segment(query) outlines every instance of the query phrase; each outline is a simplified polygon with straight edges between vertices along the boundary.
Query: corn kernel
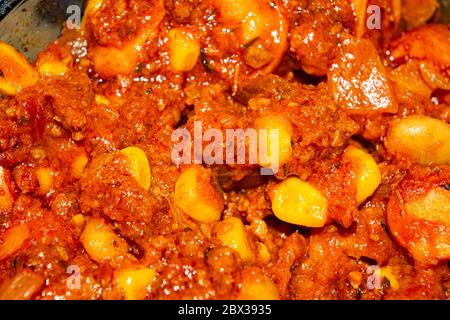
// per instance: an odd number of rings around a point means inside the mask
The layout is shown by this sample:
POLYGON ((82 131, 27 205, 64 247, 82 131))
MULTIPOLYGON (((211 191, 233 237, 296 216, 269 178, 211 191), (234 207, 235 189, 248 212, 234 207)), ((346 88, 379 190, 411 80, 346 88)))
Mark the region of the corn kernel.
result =
POLYGON ((8 117, 12 118, 16 116, 16 109, 13 107, 11 107, 7 109, 6 108, 5 113, 7 116, 8 117))
POLYGON ((64 65, 64 62, 56 60, 49 60, 51 61, 46 61, 42 63, 38 66, 38 71, 40 75, 47 76, 62 76, 68 73, 69 69, 65 63, 64 65))
POLYGON ((349 146, 344 153, 344 158, 348 159, 354 165, 356 184, 356 199, 358 204, 360 204, 373 194, 380 184, 381 182, 381 173, 379 168, 377 164, 371 155, 353 146, 349 146))
POLYGON ((263 141, 259 141, 258 160, 258 164, 263 167, 272 168, 277 168, 288 162, 292 154, 292 127, 289 121, 280 116, 274 115, 268 115, 257 118, 255 122, 255 128, 261 131, 259 133, 260 138, 264 129, 267 130, 267 139, 262 138, 263 141), (264 144, 267 146, 264 148, 264 144))
POLYGON ((42 160, 46 158, 46 153, 45 149, 37 147, 36 148, 32 148, 30 151, 30 153, 35 160, 42 160))
POLYGON ((83 214, 78 214, 72 217, 73 224, 74 223, 78 226, 82 226, 85 222, 85 218, 83 214))
POLYGON ((269 10, 263 11, 257 10, 249 12, 246 18, 242 21, 240 33, 241 43, 246 44, 262 36, 262 35, 267 29, 271 24, 273 24, 271 20, 278 18, 269 10))
POLYGON ((214 2, 218 8, 220 13, 221 18, 224 23, 237 24, 241 23, 247 16, 251 12, 254 7, 255 1, 253 0, 219 0, 214 2))
POLYGON ((68 253, 66 249, 62 246, 57 246, 56 245, 55 250, 58 255, 58 258, 62 261, 67 262, 69 259, 70 258, 68 253))
POLYGON ((30 233, 27 225, 18 225, 6 231, 4 240, 0 249, 0 261, 5 258, 11 255, 20 249, 26 240, 30 237, 30 233))
POLYGON ((369 235, 369 239, 370 239, 377 242, 380 241, 380 235, 375 233, 370 233, 369 235))
POLYGON ((104 1, 105 0, 88 0, 85 8, 81 26, 82 26, 82 30, 85 30, 86 26, 86 21, 89 15, 90 15, 96 12, 102 5, 104 1))
POLYGON ((388 266, 384 267, 382 267, 380 271, 380 276, 386 278, 388 281, 389 279, 390 287, 390 288, 394 290, 398 290, 400 287, 400 286, 399 282, 392 269, 392 267, 388 266))
POLYGON ((196 165, 184 170, 178 178, 176 182, 174 196, 175 203, 183 212, 199 222, 208 223, 218 221, 224 206, 224 201, 222 196, 214 187, 211 183, 211 174, 210 170, 206 169, 199 165, 196 165))
POLYGON ((110 226, 105 223, 101 218, 91 218, 86 224, 85 228, 80 236, 80 240, 90 257, 98 262, 106 262, 127 254, 129 248, 126 241, 114 233, 110 226))
POLYGON ((146 155, 144 151, 137 147, 129 147, 120 151, 121 154, 126 157, 130 165, 131 171, 133 176, 136 181, 141 187, 147 191, 150 189, 151 181, 151 172, 149 163, 146 155))
POLYGON ((80 131, 72 133, 72 138, 73 140, 78 142, 84 139, 85 136, 83 132, 80 131))
POLYGON ((450 124, 437 119, 425 116, 413 115, 398 121, 394 121, 391 125, 387 136, 386 147, 391 153, 405 156, 422 165, 437 164, 450 164, 450 124))
POLYGON ((86 6, 85 10, 85 14, 90 14, 96 12, 102 5, 104 1, 105 0, 88 0, 86 6))
POLYGON ((271 257, 269 252, 265 244, 261 242, 259 242, 258 245, 258 255, 261 261, 266 264, 270 262, 271 257))
POLYGON ((145 299, 147 295, 151 285, 154 280, 156 276, 156 272, 153 269, 147 268, 135 270, 133 269, 127 269, 119 270, 114 273, 114 278, 119 288, 123 290, 125 298, 128 300, 141 300, 145 299))
POLYGON ((229 217, 222 221, 217 223, 214 227, 213 231, 216 238, 220 241, 222 245, 233 249, 237 251, 243 261, 254 261, 254 254, 248 239, 246 233, 244 226, 240 218, 233 217, 229 217))
POLYGON ((354 289, 356 289, 360 286, 362 278, 362 274, 359 272, 357 271, 353 271, 348 274, 348 279, 351 285, 354 289))
POLYGON ((105 96, 101 95, 95 95, 95 102, 100 105, 102 104, 105 105, 109 105, 110 103, 110 102, 105 96))
POLYGON ((240 36, 241 44, 245 44, 259 37, 269 28, 273 25, 273 19, 279 19, 272 11, 257 0, 220 0, 215 3, 219 10, 221 21, 227 24, 236 25, 240 25, 240 36))
POLYGON ((175 72, 184 72, 192 70, 196 64, 200 54, 200 45, 198 41, 191 35, 179 29, 171 29, 168 35, 169 43, 169 54, 170 64, 172 68, 175 72))
POLYGON ((254 269, 248 273, 248 270, 244 271, 243 276, 241 281, 241 285, 240 292, 237 298, 239 300, 278 300, 279 296, 278 289, 270 278, 266 276, 259 271, 254 269))
POLYGON ((36 175, 38 180, 40 189, 39 190, 41 194, 45 194, 49 192, 52 188, 53 184, 53 173, 51 169, 49 168, 38 168, 36 171, 36 175))
POLYGON ((133 72, 138 64, 138 51, 134 42, 125 44, 122 48, 110 47, 96 47, 92 49, 93 55, 92 61, 93 61, 94 68, 102 77, 114 77, 118 75, 127 75, 133 72))
POLYGON ((276 217, 281 220, 293 224, 309 227, 323 227, 327 220, 327 211, 328 205, 327 200, 320 191, 310 184, 301 180, 296 177, 290 177, 280 183, 272 190, 269 193, 272 203, 272 209, 276 217))
POLYGON ((76 157, 73 161, 71 165, 71 172, 72 176, 76 179, 80 179, 82 176, 89 160, 87 156, 83 154, 76 157))
POLYGON ((4 168, 0 166, 0 212, 9 210, 13 207, 14 199, 12 195, 8 185, 7 176, 9 173, 4 168))
POLYGON ((38 75, 25 58, 15 49, 11 46, 5 43, 0 41, 0 93, 9 96, 14 95, 24 88, 32 86, 38 81, 38 75))

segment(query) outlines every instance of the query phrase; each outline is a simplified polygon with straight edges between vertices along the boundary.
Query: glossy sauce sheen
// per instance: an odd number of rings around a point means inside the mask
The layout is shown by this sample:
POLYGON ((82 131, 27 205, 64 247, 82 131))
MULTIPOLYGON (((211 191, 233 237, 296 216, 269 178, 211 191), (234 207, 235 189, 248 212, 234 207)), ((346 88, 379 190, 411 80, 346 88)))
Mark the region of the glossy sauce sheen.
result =
POLYGON ((42 52, 30 68, 9 49, 0 51, 0 216, 0 299, 449 299, 450 280, 450 190, 450 31, 448 26, 427 23, 436 8, 436 1, 425 1, 420 9, 410 0, 399 12, 399 2, 385 0, 367 1, 382 8, 381 30, 367 30, 359 1, 335 0, 118 0, 95 0, 88 3, 81 30, 65 30, 61 38, 42 52), (203 128, 229 129, 280 126, 285 147, 281 167, 275 176, 261 176, 258 164, 175 165, 171 158, 173 131, 182 127, 193 133, 195 121, 202 121, 203 128))

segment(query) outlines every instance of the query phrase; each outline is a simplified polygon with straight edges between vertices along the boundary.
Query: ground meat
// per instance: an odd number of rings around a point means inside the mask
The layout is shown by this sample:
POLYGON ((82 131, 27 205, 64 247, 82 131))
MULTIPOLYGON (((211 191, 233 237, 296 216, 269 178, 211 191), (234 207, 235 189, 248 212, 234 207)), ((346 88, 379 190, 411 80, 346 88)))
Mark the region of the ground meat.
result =
MULTIPOLYGON (((389 0, 367 1, 381 8, 382 30, 366 30, 350 0, 266 0, 232 1, 190 0, 105 1, 101 7, 88 9, 81 31, 64 30, 62 37, 48 48, 29 66, 0 42, 0 67, 22 70, 26 64, 37 80, 11 93, 26 74, 0 72, 0 102, 0 297, 31 299, 250 299, 448 299, 450 277, 446 247, 449 231, 447 212, 450 180, 446 149, 449 107, 446 56, 428 52, 422 37, 413 36, 432 30, 432 45, 447 53, 446 26, 423 26, 412 32, 400 34, 401 18, 389 0), (193 137, 197 124, 226 136, 227 130, 254 129, 261 123, 280 133, 285 160, 273 175, 262 175, 261 167, 269 167, 258 154, 254 163, 228 163, 208 163, 192 143, 186 153, 203 157, 199 163, 178 163, 173 154, 176 133, 182 132, 193 137), (391 151, 388 140, 394 124, 411 116, 432 117, 444 130, 434 133, 438 148, 443 146, 442 163, 416 163, 412 157, 391 151), (68 267, 80 272, 80 287, 74 288, 68 285, 68 267), (433 80, 423 76, 423 63, 434 66, 433 80), (129 286, 131 278, 138 276, 144 282, 140 288, 129 286), (355 160, 348 157, 348 150, 357 150, 363 155, 355 160), (294 181, 295 188, 278 191, 286 181, 294 181), (373 186, 373 191, 360 200, 358 194, 373 186), (393 58, 386 56, 387 48, 392 49, 393 58)), ((245 138, 246 157, 253 141, 245 138)), ((202 138, 200 144, 204 149, 211 141, 202 138)))

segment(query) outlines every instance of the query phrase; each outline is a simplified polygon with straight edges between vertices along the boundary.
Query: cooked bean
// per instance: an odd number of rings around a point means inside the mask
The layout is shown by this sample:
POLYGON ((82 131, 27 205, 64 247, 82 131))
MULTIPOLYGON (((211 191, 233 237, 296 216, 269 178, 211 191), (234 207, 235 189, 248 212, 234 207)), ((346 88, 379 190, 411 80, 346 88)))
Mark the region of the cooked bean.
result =
POLYGON ((91 258, 99 262, 110 262, 121 257, 126 255, 129 249, 126 241, 114 233, 110 226, 102 219, 98 218, 90 218, 87 222, 85 227, 80 237, 80 241, 91 258))
POLYGON ((120 151, 121 154, 125 156, 129 163, 131 170, 131 172, 137 183, 144 189, 148 191, 150 187, 151 181, 151 171, 149 163, 146 155, 144 151, 137 147, 129 147, 120 151))
POLYGON ((16 94, 23 89, 34 85, 38 80, 38 76, 36 72, 24 57, 13 47, 5 43, 0 41, 0 94, 11 96, 16 94))
POLYGON ((185 213, 197 221, 208 223, 218 221, 224 206, 224 201, 222 196, 211 183, 211 171, 200 166, 192 166, 181 173, 176 182, 174 195, 175 199, 175 204, 185 213))
POLYGON ((292 127, 289 121, 288 121, 281 116, 275 115, 269 115, 260 117, 255 120, 255 128, 259 130, 259 135, 260 139, 264 139, 264 135, 261 135, 261 130, 266 130, 267 136, 266 141, 259 141, 258 162, 262 167, 277 169, 288 162, 292 154, 292 127))
POLYGON ((327 200, 319 190, 310 184, 301 180, 296 177, 290 177, 280 183, 268 193, 272 202, 272 209, 276 217, 281 220, 290 223, 303 226, 312 227, 320 227, 324 226, 327 220, 327 210, 328 204, 327 200))
POLYGON ((354 171, 356 182, 356 198, 358 205, 364 201, 373 194, 380 184, 381 182, 381 173, 379 168, 377 164, 371 155, 355 147, 351 146, 346 149, 343 157, 351 161, 354 167, 354 171))
POLYGON ((247 237, 246 232, 244 226, 242 222, 239 218, 231 217, 217 223, 214 227, 214 234, 217 239, 225 246, 233 249, 237 251, 243 261, 254 261, 254 253, 247 237))
POLYGON ((168 36, 169 40, 169 56, 170 62, 172 69, 176 72, 184 72, 189 71, 194 68, 197 62, 200 55, 200 45, 198 41, 194 38, 192 34, 181 29, 171 29, 168 36))
POLYGON ((119 288, 123 291, 124 295, 127 300, 141 300, 145 299, 149 291, 150 287, 156 276, 156 272, 152 269, 148 268, 134 269, 127 268, 129 269, 125 269, 117 270, 114 274, 114 280, 119 288))
POLYGON ((450 125, 443 121, 425 116, 415 115, 399 120, 393 121, 390 126, 385 145, 389 151, 393 154, 406 157, 415 162, 424 165, 428 165, 433 163, 438 164, 450 164, 450 125))
POLYGON ((18 251, 24 244, 26 240, 30 238, 30 232, 28 227, 26 224, 22 224, 13 227, 6 231, 2 238, 3 238, 3 242, 0 249, 0 261, 18 251))
POLYGON ((239 295, 238 294, 237 300, 278 300, 279 296, 278 289, 270 278, 262 273, 260 269, 256 268, 245 269, 242 275, 242 277, 239 295))

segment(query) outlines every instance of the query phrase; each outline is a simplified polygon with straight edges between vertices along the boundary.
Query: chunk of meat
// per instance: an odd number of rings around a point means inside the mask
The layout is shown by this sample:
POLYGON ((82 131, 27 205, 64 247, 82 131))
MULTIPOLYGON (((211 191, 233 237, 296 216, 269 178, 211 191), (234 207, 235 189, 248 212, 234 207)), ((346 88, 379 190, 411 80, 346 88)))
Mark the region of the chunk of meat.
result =
POLYGON ((12 209, 14 203, 14 199, 12 185, 11 176, 8 170, 0 166, 0 213, 6 212, 12 209))
POLYGON ((402 0, 402 19, 406 22, 409 29, 415 28, 420 26, 426 23, 432 17, 439 5, 438 0, 402 0))
POLYGON ((290 40, 290 50, 298 61, 302 69, 307 73, 316 76, 322 76, 326 75, 333 61, 338 44, 338 38, 343 28, 340 22, 334 22, 329 16, 323 15, 308 15, 300 22, 298 26, 291 30, 290 40))
POLYGON ((445 25, 435 24, 430 24, 415 30, 408 32, 400 38, 393 42, 391 46, 391 54, 394 60, 402 62, 407 58, 427 61, 433 64, 441 72, 448 77, 450 77, 450 27, 445 25))
POLYGON ((165 9, 163 0, 129 1, 115 1, 106 0, 99 1, 99 5, 91 7, 85 15, 84 27, 88 37, 92 39, 90 52, 93 62, 95 70, 103 77, 114 77, 118 75, 127 75, 132 73, 140 62, 145 59, 146 46, 156 38, 159 32, 158 27, 165 15, 165 9))
POLYGON ((287 238, 280 250, 278 254, 278 259, 276 263, 273 268, 273 277, 275 283, 279 289, 280 296, 285 299, 288 295, 288 289, 292 271, 292 267, 296 261, 304 256, 306 252, 306 242, 305 238, 301 235, 299 233, 295 232, 287 238))
POLYGON ((399 244, 404 247, 419 264, 434 265, 443 260, 448 260, 450 256, 450 192, 446 187, 450 181, 450 167, 443 166, 432 171, 428 168, 415 168, 410 173, 399 185, 398 189, 394 190, 389 200, 387 220, 390 231, 399 244))
POLYGON ((114 220, 120 222, 129 222, 145 221, 150 222, 154 202, 146 191, 140 187, 133 177, 131 173, 126 159, 117 154, 103 154, 93 159, 91 164, 87 169, 80 181, 81 190, 80 203, 82 212, 95 212, 99 210, 104 214, 114 220))
POLYGON ((331 91, 338 105, 349 113, 361 115, 379 113, 396 113, 398 108, 393 89, 384 66, 373 43, 368 40, 355 38, 348 36, 342 40, 337 57, 328 75, 328 83, 331 91))
POLYGON ((0 300, 31 300, 41 289, 44 284, 44 278, 40 275, 30 270, 24 270, 16 275, 16 276, 3 283, 3 284, 0 288, 0 300))

